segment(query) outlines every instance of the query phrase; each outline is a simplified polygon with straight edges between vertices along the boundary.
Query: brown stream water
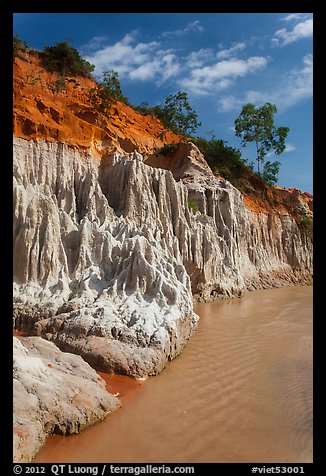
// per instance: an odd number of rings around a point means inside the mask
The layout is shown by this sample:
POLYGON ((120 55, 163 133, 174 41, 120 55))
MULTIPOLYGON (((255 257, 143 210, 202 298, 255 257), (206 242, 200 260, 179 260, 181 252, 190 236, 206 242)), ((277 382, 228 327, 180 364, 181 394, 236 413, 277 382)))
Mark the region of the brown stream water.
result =
POLYGON ((196 305, 195 309, 201 318, 198 329, 180 356, 170 363, 160 375, 142 382, 128 399, 122 398, 123 407, 103 421, 77 435, 68 437, 52 436, 37 457, 36 462, 209 462, 312 462, 312 286, 297 286, 247 293, 243 298, 196 305))

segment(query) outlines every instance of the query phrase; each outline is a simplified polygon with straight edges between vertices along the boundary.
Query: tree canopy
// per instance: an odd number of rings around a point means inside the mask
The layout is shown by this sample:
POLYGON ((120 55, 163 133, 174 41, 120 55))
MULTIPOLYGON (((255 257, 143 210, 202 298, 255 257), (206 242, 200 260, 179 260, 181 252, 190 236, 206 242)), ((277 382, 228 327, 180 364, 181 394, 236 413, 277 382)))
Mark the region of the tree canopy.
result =
POLYGON ((45 46, 41 56, 43 65, 48 71, 53 73, 56 72, 62 75, 68 74, 72 75, 89 76, 94 69, 94 66, 86 60, 82 58, 76 48, 70 46, 67 41, 57 43, 53 46, 45 46))
POLYGON ((128 104, 128 99, 123 95, 119 79, 118 78, 118 72, 111 70, 103 73, 103 78, 101 82, 94 88, 89 91, 89 96, 90 100, 93 105, 98 107, 100 111, 104 113, 108 113, 110 107, 114 101, 120 101, 128 104))
POLYGON ((158 105, 150 107, 147 102, 141 103, 137 110, 143 114, 152 114, 159 118, 166 128, 170 129, 177 134, 189 135, 195 132, 197 128, 201 126, 201 124, 198 120, 198 115, 189 104, 188 96, 186 92, 179 91, 175 94, 172 94, 166 97, 164 106, 158 105))
POLYGON ((173 131, 174 128, 178 132, 188 135, 195 132, 197 128, 202 124, 197 121, 198 115, 192 108, 189 103, 187 93, 179 91, 175 94, 169 95, 165 100, 165 105, 163 109, 164 114, 166 122, 173 131))
MULTIPOLYGON (((247 143, 254 142, 256 146, 256 158, 258 166, 258 175, 261 176, 260 163, 264 163, 267 152, 272 151, 277 155, 281 154, 285 149, 285 141, 289 132, 289 128, 282 126, 277 128, 274 124, 274 116, 277 112, 277 107, 269 102, 257 109, 254 104, 248 103, 244 105, 240 114, 235 120, 235 134, 242 139, 241 145, 245 147, 247 143)), ((277 178, 277 174, 279 166, 279 162, 272 163, 270 161, 265 164, 266 171, 265 176, 269 177, 269 181, 275 182, 277 178)))

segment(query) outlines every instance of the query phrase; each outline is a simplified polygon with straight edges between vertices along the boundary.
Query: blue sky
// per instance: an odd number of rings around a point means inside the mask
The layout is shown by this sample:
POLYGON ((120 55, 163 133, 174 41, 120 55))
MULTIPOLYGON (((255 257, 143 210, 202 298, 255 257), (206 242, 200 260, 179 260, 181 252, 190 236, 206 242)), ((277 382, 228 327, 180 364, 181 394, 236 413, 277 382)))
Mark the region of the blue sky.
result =
MULTIPOLYGON (((31 47, 37 49, 68 39, 75 48, 96 67, 95 74, 100 80, 103 72, 112 69, 118 71, 123 92, 132 104, 137 105, 144 101, 153 105, 163 103, 167 95, 175 93, 179 90, 187 92, 191 106, 197 113, 202 124, 195 134, 210 138, 209 131, 213 131, 216 137, 228 141, 229 145, 241 149, 240 141, 233 133, 234 120, 239 114, 244 103, 251 102, 258 106, 270 101, 277 106, 278 112, 275 117, 276 126, 289 126, 286 151, 277 157, 272 155, 268 159, 281 161, 278 185, 286 187, 294 187, 312 193, 313 170, 313 108, 312 103, 313 17, 311 13, 103 13, 16 13, 14 17, 14 32, 31 47)), ((255 159, 253 147, 242 149, 243 156, 251 161, 255 159)))

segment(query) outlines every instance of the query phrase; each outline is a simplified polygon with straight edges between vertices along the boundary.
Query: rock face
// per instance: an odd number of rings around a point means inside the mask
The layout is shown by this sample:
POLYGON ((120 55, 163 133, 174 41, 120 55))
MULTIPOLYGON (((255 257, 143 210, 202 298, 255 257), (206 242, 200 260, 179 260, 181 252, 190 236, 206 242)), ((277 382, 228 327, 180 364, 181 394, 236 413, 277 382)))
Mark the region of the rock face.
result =
POLYGON ((15 308, 16 326, 29 331, 38 320, 35 330, 40 334, 56 342, 62 349, 77 352, 98 369, 110 372, 118 372, 140 377, 154 374, 161 370, 167 361, 178 354, 195 328, 198 318, 193 312, 189 277, 179 258, 178 242, 172 228, 181 204, 186 211, 186 189, 176 183, 170 173, 143 165, 140 155, 134 154, 131 158, 115 155, 111 161, 96 168, 92 157, 80 154, 61 144, 29 141, 15 138, 15 193, 14 268, 16 304, 15 308), (143 200, 139 195, 139 191, 133 190, 141 175, 143 200), (136 206, 140 213, 137 219, 127 211, 136 216, 136 206), (179 204, 179 194, 184 203, 179 204))
POLYGON ((61 352, 55 345, 39 337, 27 337, 18 339, 14 337, 14 378, 13 382, 14 394, 13 407, 14 415, 13 436, 14 462, 30 462, 45 442, 47 436, 52 433, 65 434, 77 433, 82 429, 101 419, 120 406, 119 400, 106 391, 104 382, 96 373, 81 357, 61 352))
POLYGON ((196 327, 198 318, 193 311, 192 294, 199 300, 209 300, 217 297, 241 295, 244 290, 310 281, 311 277, 311 240, 308 234, 302 232, 293 217, 285 207, 257 212, 246 205, 243 195, 228 182, 213 175, 197 148, 188 142, 178 149, 178 166, 168 162, 164 171, 162 158, 151 158, 145 163, 140 153, 104 155, 101 160, 61 143, 14 138, 14 263, 15 327, 34 332, 56 343, 61 349, 77 353, 99 370, 123 373, 137 377, 156 374, 163 369, 166 361, 178 355, 196 327), (198 210, 195 214, 188 206, 189 198, 196 202, 198 210))
POLYGON ((63 142, 69 145, 91 150, 92 155, 99 157, 106 153, 112 153, 115 149, 130 152, 136 149, 140 152, 151 152, 167 143, 180 141, 180 137, 164 127, 158 119, 149 115, 143 116, 127 105, 119 102, 112 105, 109 118, 92 107, 89 98, 89 90, 96 87, 96 83, 92 78, 78 77, 61 77, 57 74, 46 71, 42 66, 38 51, 26 51, 23 58, 15 57, 13 66, 14 78, 13 86, 14 98, 13 110, 14 120, 14 136, 27 139, 39 139, 55 142, 63 142))

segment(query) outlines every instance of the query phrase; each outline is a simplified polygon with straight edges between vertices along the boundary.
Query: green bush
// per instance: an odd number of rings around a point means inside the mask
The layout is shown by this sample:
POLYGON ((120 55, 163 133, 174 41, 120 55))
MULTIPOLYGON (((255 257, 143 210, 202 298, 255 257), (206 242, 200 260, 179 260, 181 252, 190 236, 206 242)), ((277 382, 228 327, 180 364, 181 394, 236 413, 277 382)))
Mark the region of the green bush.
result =
POLYGON ((302 232, 311 237, 312 237, 313 233, 313 219, 307 216, 300 216, 300 217, 297 222, 299 228, 302 232))
POLYGON ((189 198, 188 201, 188 208, 195 214, 199 209, 199 207, 197 201, 194 199, 189 198))
POLYGON ((103 77, 102 82, 98 84, 95 88, 92 88, 89 92, 89 98, 92 105, 100 110, 103 114, 108 114, 108 113, 113 102, 118 101, 125 102, 123 103, 128 104, 128 99, 123 95, 120 83, 118 77, 118 72, 112 70, 103 73, 103 77))
POLYGON ((173 143, 166 144, 159 150, 159 154, 166 156, 170 156, 178 149, 179 145, 178 143, 172 142, 173 143))
POLYGON ((264 168, 261 177, 266 184, 271 185, 275 185, 278 179, 279 168, 280 168, 281 163, 278 161, 271 162, 267 160, 264 164, 264 168))
POLYGON ((187 93, 179 91, 177 93, 169 96, 165 100, 164 106, 161 105, 151 106, 146 102, 142 102, 139 106, 134 108, 143 115, 148 115, 148 114, 156 116, 166 128, 172 130, 174 133, 179 134, 188 135, 195 132, 195 130, 202 124, 197 120, 198 116, 197 113, 193 110, 189 103, 187 93))
POLYGON ((29 49, 29 48, 26 42, 19 39, 17 33, 13 38, 13 58, 18 57, 21 59, 25 59, 24 53, 29 49))
POLYGON ((241 178, 248 167, 245 162, 245 160, 241 158, 241 153, 238 149, 228 146, 226 142, 220 139, 214 139, 208 140, 204 138, 197 138, 192 140, 202 153, 213 172, 217 172, 224 176, 228 180, 232 181, 232 179, 241 178))
POLYGON ((23 47, 22 42, 18 37, 18 35, 15 35, 13 38, 13 56, 16 57, 19 51, 23 47))
POLYGON ((55 92, 56 93, 66 89, 66 83, 63 77, 61 76, 55 81, 54 81, 52 89, 54 93, 55 92))
POLYGON ((57 44, 53 46, 46 46, 41 54, 42 65, 51 73, 58 73, 62 75, 80 76, 89 77, 95 66, 82 58, 76 48, 69 45, 67 41, 55 43, 57 44))
POLYGON ((135 110, 141 114, 144 115, 153 115, 152 110, 154 108, 151 108, 148 102, 144 101, 138 106, 133 106, 134 110, 135 110))

